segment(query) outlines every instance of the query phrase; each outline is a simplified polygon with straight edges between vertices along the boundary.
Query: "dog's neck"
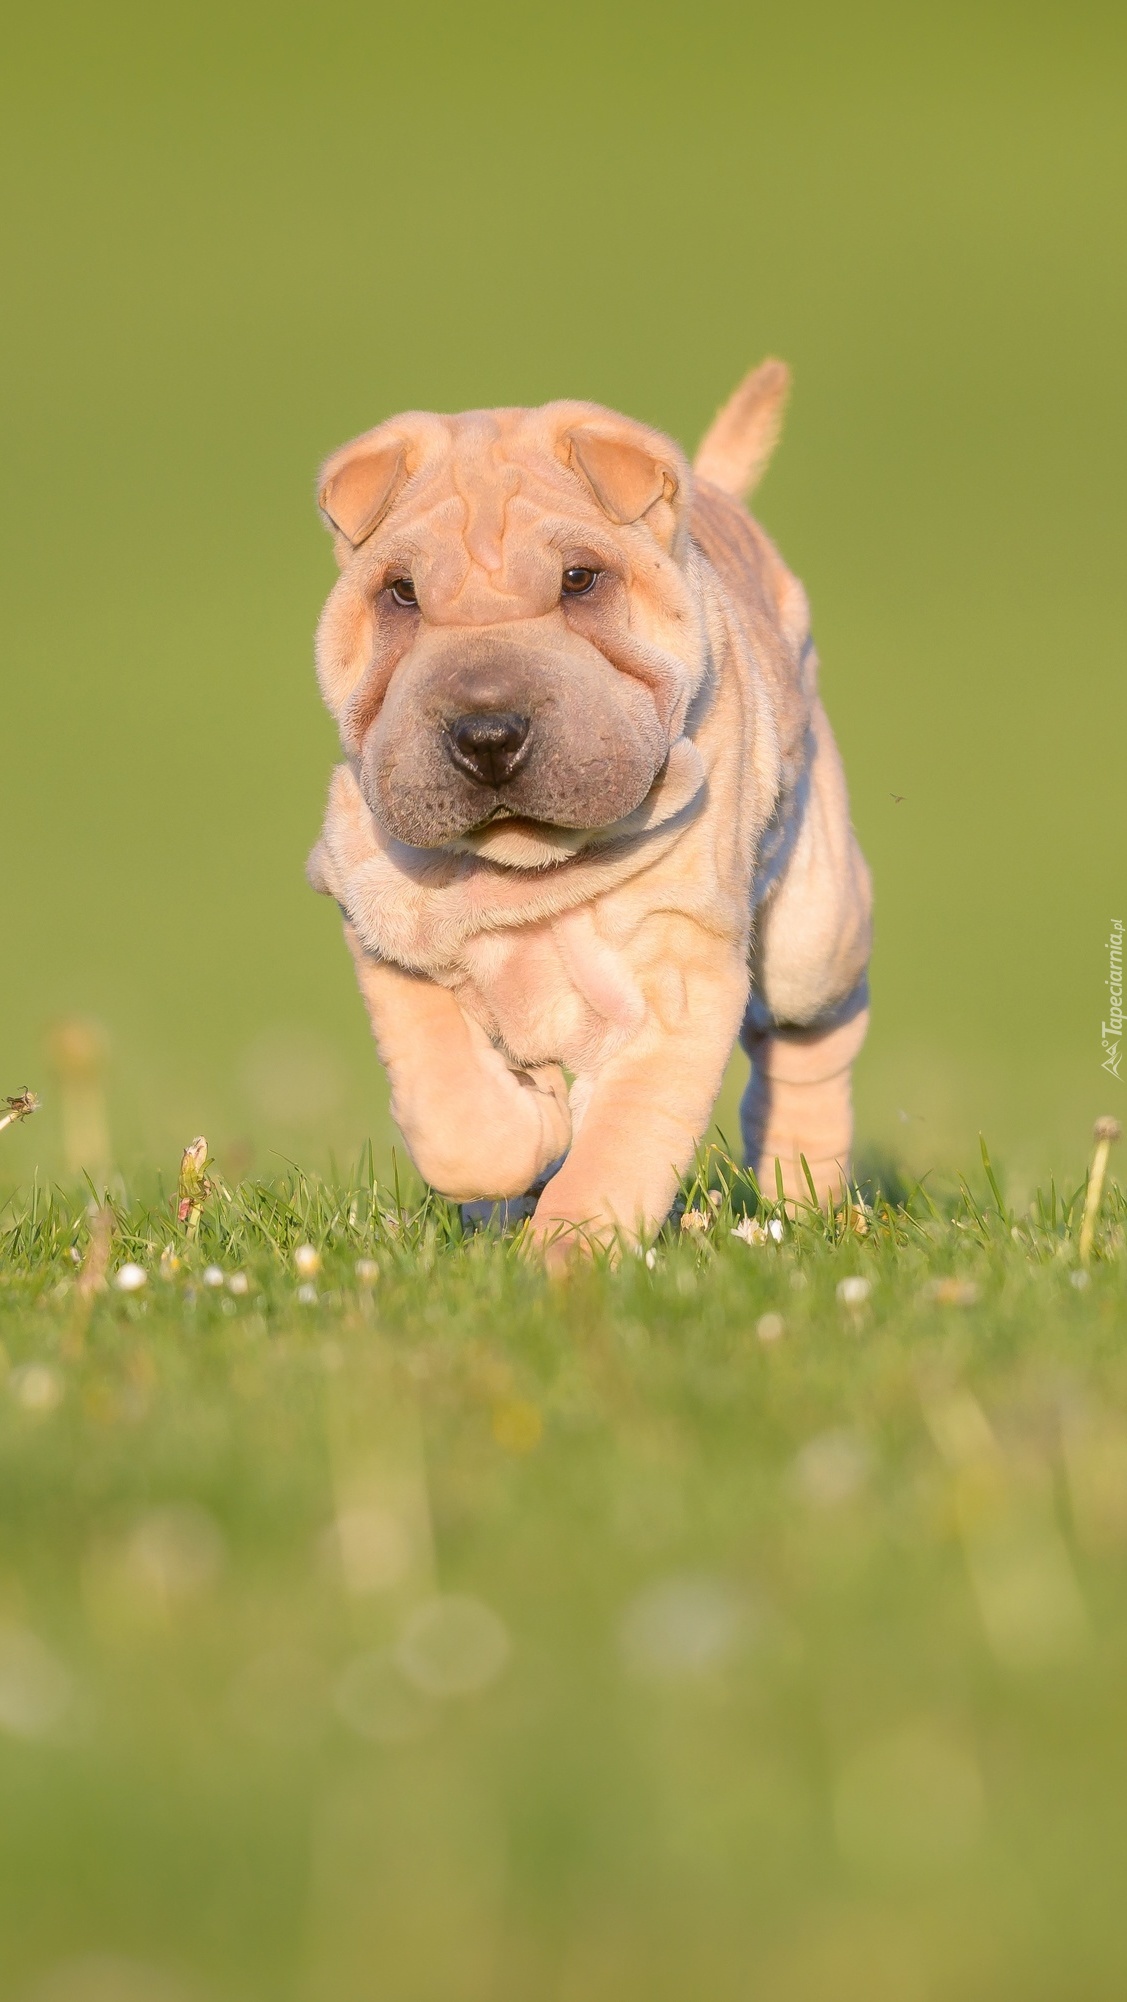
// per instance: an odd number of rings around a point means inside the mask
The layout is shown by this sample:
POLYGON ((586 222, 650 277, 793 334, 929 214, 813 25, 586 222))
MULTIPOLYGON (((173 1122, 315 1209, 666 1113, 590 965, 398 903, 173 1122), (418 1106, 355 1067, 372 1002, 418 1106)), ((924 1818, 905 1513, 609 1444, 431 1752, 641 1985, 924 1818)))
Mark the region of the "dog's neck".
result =
POLYGON ((707 796, 706 770, 697 747, 686 738, 635 815, 570 857, 548 865, 516 866, 476 854, 416 850, 382 835, 348 765, 336 767, 323 836, 310 861, 309 874, 314 886, 335 896, 366 948, 376 956, 439 979, 456 967, 465 943, 477 934, 542 923, 590 901, 667 853, 696 818, 707 796))

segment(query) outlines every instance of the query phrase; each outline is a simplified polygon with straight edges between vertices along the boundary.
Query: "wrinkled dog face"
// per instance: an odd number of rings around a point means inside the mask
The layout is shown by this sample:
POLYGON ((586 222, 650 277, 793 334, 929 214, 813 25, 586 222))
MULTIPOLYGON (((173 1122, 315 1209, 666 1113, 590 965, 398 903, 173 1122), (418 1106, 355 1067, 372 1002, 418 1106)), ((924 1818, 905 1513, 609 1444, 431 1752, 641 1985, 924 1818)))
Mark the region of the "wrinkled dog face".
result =
POLYGON ((342 573, 326 605, 318 632, 318 676, 366 800, 385 833, 416 848, 472 848, 495 859, 536 865, 570 852, 640 807, 661 771, 704 673, 704 647, 692 583, 692 553, 685 523, 690 474, 679 450, 663 436, 589 404, 554 404, 539 410, 499 410, 449 418, 415 413, 395 419, 335 453, 322 472, 319 504, 334 533, 342 573))

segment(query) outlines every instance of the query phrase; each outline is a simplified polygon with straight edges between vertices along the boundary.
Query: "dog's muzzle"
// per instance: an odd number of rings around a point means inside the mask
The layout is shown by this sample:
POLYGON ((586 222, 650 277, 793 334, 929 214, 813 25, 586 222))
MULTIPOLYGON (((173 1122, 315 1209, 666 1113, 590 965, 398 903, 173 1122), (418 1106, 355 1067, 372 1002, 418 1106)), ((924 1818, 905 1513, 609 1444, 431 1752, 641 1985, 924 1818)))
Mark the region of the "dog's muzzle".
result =
POLYGON ((531 718, 526 714, 507 712, 474 712, 454 718, 445 724, 447 750, 453 764, 478 785, 494 789, 509 783, 523 764, 529 750, 531 718))

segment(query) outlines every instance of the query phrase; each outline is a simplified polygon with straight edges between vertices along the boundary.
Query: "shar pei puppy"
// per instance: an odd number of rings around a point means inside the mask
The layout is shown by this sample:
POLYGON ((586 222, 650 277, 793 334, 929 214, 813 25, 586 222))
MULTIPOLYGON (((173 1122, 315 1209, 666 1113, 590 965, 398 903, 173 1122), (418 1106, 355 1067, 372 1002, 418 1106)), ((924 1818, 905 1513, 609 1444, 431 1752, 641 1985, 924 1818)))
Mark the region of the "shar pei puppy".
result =
POLYGON ((551 1247, 642 1238, 663 1222, 706 1128, 737 1037, 752 1060, 741 1112, 746 1154, 768 1192, 809 1200, 804 1160, 821 1200, 833 1200, 850 1174, 852 1063, 867 1030, 871 884, 850 821, 842 763, 821 701, 805 591, 742 504, 771 453, 789 381, 783 364, 769 360, 746 380, 715 420, 692 467, 669 437, 589 402, 393 418, 336 451, 323 467, 318 498, 341 568, 318 625, 317 674, 343 745, 309 879, 338 902, 400 1129, 422 1177, 453 1200, 512 1198, 540 1187, 531 1230, 551 1247))

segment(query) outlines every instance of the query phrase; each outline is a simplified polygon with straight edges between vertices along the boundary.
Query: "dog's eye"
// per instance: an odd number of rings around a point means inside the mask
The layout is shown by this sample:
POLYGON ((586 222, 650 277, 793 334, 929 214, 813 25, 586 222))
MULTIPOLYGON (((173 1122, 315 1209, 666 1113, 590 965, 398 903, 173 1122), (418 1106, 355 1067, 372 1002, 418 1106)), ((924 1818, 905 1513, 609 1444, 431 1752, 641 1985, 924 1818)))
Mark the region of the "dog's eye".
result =
POLYGON ((409 577, 401 577, 393 580, 389 583, 388 588, 395 603, 403 607, 416 607, 418 602, 414 583, 409 577))
POLYGON ((591 590, 599 574, 596 569, 576 566, 564 570, 562 581, 563 593, 570 595, 581 595, 591 590))

